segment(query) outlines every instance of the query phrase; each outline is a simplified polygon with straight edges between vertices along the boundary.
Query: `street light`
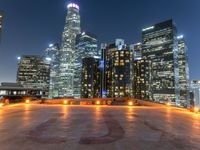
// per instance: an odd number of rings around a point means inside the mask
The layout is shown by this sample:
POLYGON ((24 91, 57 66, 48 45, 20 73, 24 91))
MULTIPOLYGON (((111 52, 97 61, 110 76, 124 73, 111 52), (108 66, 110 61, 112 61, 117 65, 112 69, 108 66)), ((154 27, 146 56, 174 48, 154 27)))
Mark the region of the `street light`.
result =
POLYGON ((195 113, 198 113, 199 112, 199 108, 197 107, 195 107, 194 110, 195 113))
POLYGON ((100 105, 100 101, 96 101, 96 105, 100 105))
POLYGON ((30 102, 30 100, 28 99, 24 102, 27 104, 31 103, 30 102))
POLYGON ((4 106, 4 104, 2 103, 0 103, 0 108, 4 106))
POLYGON ((66 100, 64 100, 63 104, 66 105, 68 104, 68 101, 66 100))
POLYGON ((133 106, 133 102, 131 101, 129 101, 128 104, 129 106, 133 106))

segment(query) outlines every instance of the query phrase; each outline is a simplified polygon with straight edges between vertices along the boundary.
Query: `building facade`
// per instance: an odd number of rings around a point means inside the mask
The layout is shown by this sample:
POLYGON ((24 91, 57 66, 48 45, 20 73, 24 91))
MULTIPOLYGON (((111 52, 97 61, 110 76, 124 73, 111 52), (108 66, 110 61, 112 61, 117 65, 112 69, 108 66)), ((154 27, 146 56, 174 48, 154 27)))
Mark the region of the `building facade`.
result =
POLYGON ((49 94, 49 98, 57 98, 59 97, 58 94, 59 75, 58 72, 59 74, 59 62, 58 58, 59 54, 59 44, 50 44, 48 48, 45 51, 45 57, 46 61, 49 61, 50 67, 50 83, 49 94))
POLYGON ((190 86, 190 103, 189 107, 192 108, 192 107, 196 107, 200 109, 200 80, 193 80, 195 81, 191 81, 190 86))
POLYGON ((156 24, 150 27, 146 28, 142 30, 142 58, 146 63, 145 68, 145 72, 144 76, 146 93, 145 99, 159 102, 163 103, 167 101, 174 103, 174 105, 180 106, 181 104, 179 96, 180 96, 179 87, 179 80, 178 57, 178 46, 176 28, 172 20, 169 20, 164 22, 156 24))
POLYGON ((43 93, 43 98, 48 98, 49 94, 50 73, 50 67, 49 62, 46 61, 46 60, 39 56, 31 55, 27 55, 29 56, 21 56, 23 57, 19 58, 17 76, 17 83, 21 84, 23 87, 28 88, 34 88, 42 89, 43 93))
POLYGON ((97 41, 98 43, 96 36, 89 33, 84 32, 81 34, 77 35, 76 40, 76 47, 74 57, 75 57, 74 68, 74 92, 73 94, 75 98, 80 98, 81 96, 81 79, 82 61, 83 59, 89 57, 95 57, 95 59, 98 55, 98 46, 97 41))
POLYGON ((184 35, 179 35, 181 36, 177 36, 178 44, 178 56, 179 72, 179 79, 180 95, 180 100, 181 106, 185 106, 186 107, 189 101, 189 72, 188 59, 187 48, 185 40, 183 36, 184 35))
POLYGON ((105 54, 105 74, 106 96, 110 98, 122 98, 131 97, 132 95, 132 83, 131 79, 132 77, 133 57, 132 59, 133 54, 129 47, 130 46, 125 45, 124 40, 118 39, 117 39, 115 43, 107 46, 104 52, 105 54))
POLYGON ((68 7, 68 11, 66 19, 66 25, 65 23, 64 31, 62 37, 62 43, 61 48, 59 51, 59 75, 58 92, 58 97, 73 97, 74 89, 74 72, 75 52, 76 36, 81 33, 80 22, 79 6, 73 3, 69 3, 67 7, 68 7))
POLYGON ((101 83, 100 85, 101 80, 100 75, 99 62, 100 60, 95 58, 89 57, 85 58, 83 58, 82 72, 81 74, 82 78, 81 85, 81 97, 84 98, 97 98, 101 97, 101 83))

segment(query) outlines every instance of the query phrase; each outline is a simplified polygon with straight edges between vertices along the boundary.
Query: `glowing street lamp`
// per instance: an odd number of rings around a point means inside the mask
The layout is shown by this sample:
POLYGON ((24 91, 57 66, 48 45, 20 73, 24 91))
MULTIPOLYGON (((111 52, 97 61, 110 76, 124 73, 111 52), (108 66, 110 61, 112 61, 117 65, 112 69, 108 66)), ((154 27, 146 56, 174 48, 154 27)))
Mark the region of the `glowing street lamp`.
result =
POLYGON ((30 102, 30 100, 28 99, 24 102, 27 104, 31 103, 30 102))
POLYGON ((167 102, 167 106, 171 106, 171 103, 169 102, 167 102))
POLYGON ((101 104, 100 101, 96 101, 96 105, 100 105, 101 104))
POLYGON ((198 113, 199 112, 199 108, 195 107, 194 110, 195 113, 198 113))
POLYGON ((2 103, 0 103, 0 108, 4 106, 4 104, 2 103))
POLYGON ((67 105, 68 103, 67 99, 66 101, 65 99, 63 102, 64 105, 67 105))
POLYGON ((129 106, 133 106, 133 102, 131 101, 129 101, 128 104, 129 106))

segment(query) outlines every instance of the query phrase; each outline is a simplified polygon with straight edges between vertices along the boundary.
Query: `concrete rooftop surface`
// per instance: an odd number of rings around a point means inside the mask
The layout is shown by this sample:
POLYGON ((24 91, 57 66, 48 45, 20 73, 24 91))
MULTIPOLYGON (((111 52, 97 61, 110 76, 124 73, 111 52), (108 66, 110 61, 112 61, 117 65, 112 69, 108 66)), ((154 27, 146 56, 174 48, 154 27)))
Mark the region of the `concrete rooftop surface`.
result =
POLYGON ((200 150, 200 115, 178 109, 162 107, 130 106, 75 106, 53 105, 40 105, 22 104, 9 107, 0 108, 0 150, 200 150))

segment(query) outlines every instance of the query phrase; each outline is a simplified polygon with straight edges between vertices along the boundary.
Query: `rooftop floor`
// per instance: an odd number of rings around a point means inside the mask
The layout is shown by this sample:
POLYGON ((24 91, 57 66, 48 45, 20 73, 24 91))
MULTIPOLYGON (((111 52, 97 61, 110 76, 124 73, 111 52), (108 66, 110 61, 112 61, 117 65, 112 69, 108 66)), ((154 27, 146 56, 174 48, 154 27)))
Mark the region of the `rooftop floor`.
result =
POLYGON ((21 104, 16 106, 0 108, 0 149, 3 150, 79 150, 200 150, 200 115, 173 108, 161 107, 131 106, 74 106, 52 105, 37 105, 21 104))

